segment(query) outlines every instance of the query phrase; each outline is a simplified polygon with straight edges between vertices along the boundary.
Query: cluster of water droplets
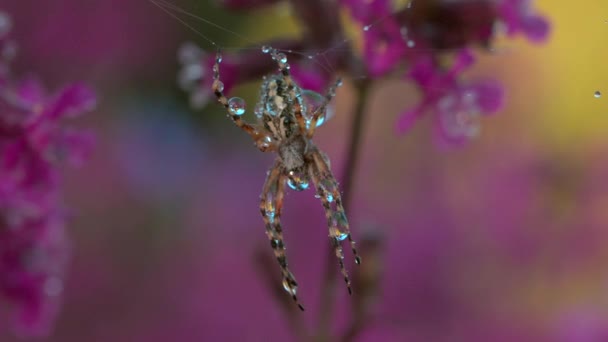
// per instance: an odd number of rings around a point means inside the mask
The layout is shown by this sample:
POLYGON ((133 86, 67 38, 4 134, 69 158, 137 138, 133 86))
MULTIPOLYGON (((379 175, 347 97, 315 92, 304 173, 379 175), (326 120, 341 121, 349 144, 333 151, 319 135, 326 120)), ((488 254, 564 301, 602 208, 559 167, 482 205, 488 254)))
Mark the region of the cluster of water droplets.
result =
POLYGON ((293 171, 290 171, 288 175, 288 179, 287 183, 290 188, 297 191, 301 191, 305 190, 309 188, 309 182, 308 177, 305 172, 292 170, 293 171))

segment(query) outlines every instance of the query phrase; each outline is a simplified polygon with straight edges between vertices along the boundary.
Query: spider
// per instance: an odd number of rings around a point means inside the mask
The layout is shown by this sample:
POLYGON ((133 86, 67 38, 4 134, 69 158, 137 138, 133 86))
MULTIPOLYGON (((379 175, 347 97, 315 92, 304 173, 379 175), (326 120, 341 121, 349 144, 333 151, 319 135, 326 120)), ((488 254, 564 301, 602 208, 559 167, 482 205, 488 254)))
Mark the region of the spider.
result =
POLYGON ((301 89, 293 80, 290 74, 287 57, 277 50, 264 46, 261 51, 271 55, 272 59, 277 62, 280 73, 264 77, 260 92, 260 99, 254 110, 258 119, 256 124, 248 124, 241 117, 245 112, 245 102, 236 96, 228 100, 223 92, 223 84, 220 79, 221 52, 218 50, 213 69, 213 80, 212 89, 218 100, 226 109, 229 116, 236 125, 252 137, 258 149, 264 152, 277 152, 277 158, 267 174, 260 198, 260 209, 266 228, 266 233, 281 269, 283 287, 302 311, 303 307, 299 302, 296 294, 298 285, 294 276, 289 270, 283 239, 282 227, 280 222, 286 183, 292 190, 301 191, 308 189, 311 180, 316 189, 316 197, 321 199, 324 208, 329 230, 329 238, 334 250, 349 293, 352 293, 351 282, 343 261, 344 257, 341 241, 349 240, 356 264, 360 264, 360 258, 355 247, 344 210, 338 184, 330 169, 329 158, 313 144, 312 138, 317 127, 326 119, 327 107, 342 82, 339 77, 324 96, 309 90, 301 89))

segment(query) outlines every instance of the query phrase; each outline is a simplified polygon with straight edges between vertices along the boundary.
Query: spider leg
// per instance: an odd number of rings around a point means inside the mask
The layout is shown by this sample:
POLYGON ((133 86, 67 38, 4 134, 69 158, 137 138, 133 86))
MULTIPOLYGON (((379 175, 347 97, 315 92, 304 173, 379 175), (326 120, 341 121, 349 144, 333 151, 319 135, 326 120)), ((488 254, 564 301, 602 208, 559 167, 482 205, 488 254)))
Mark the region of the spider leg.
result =
POLYGON ((271 247, 273 248, 275 256, 281 268, 283 287, 291 296, 300 309, 304 311, 303 307, 299 302, 296 295, 298 285, 293 274, 289 270, 285 250, 285 245, 283 241, 282 227, 280 221, 285 190, 285 184, 286 178, 283 174, 281 164, 277 161, 268 173, 260 198, 260 210, 266 226, 266 233, 270 241, 271 247))
POLYGON ((315 111, 312 115, 311 121, 307 131, 306 132, 306 136, 310 139, 314 134, 318 121, 326 112, 327 107, 333 98, 335 97, 337 88, 341 86, 342 82, 341 78, 337 78, 334 84, 330 87, 325 95, 325 100, 315 111))
POLYGON ((318 197, 320 198, 324 207, 329 229, 329 237, 339 263, 340 269, 350 295, 352 293, 351 286, 351 282, 347 271, 344 265, 344 255, 341 242, 348 239, 357 264, 360 264, 361 260, 356 249, 356 243, 352 239, 347 218, 343 206, 338 184, 329 167, 326 156, 315 147, 311 151, 309 155, 311 162, 309 165, 309 173, 316 187, 318 197))
POLYGON ((224 94, 223 91, 224 86, 220 79, 220 72, 219 70, 222 59, 221 52, 218 50, 213 68, 213 80, 212 89, 218 101, 226 108, 228 115, 236 125, 251 136, 254 140, 258 148, 263 151, 267 151, 274 150, 276 147, 269 136, 260 132, 252 125, 244 121, 241 117, 242 114, 236 115, 230 108, 229 101, 224 94))

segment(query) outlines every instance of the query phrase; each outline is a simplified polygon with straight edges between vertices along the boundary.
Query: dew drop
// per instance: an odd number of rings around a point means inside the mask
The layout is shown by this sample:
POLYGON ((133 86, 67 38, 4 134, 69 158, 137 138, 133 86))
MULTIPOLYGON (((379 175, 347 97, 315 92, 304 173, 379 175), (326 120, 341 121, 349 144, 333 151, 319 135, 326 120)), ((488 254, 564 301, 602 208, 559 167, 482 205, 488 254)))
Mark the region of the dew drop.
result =
POLYGON ((326 197, 327 201, 330 203, 332 203, 334 200, 334 196, 330 193, 328 193, 326 197))
POLYGON ((216 55, 216 61, 217 63, 221 63, 223 59, 222 53, 219 50, 216 55))
POLYGON ((371 27, 371 25, 365 25, 363 28, 364 31, 369 31, 369 30, 371 27))
POLYGON ((293 170, 288 173, 289 178, 287 182, 289 187, 297 191, 302 191, 308 189, 309 185, 309 181, 308 178, 305 173, 299 172, 301 171, 295 171, 293 170))
POLYGON ((213 84, 213 88, 215 92, 216 91, 223 92, 224 88, 224 86, 223 82, 219 81, 220 80, 215 80, 213 84))
POLYGON ((276 59, 281 63, 287 63, 287 58, 285 54, 283 53, 279 53, 276 55, 276 59))
POLYGON ((261 118, 263 116, 264 112, 264 105, 262 103, 258 103, 254 109, 254 114, 259 118, 261 118))
POLYGON ((601 97, 601 93, 598 89, 598 91, 595 91, 594 96, 595 98, 599 98, 601 97))
POLYGON ((269 53, 271 51, 271 47, 266 45, 264 45, 263 47, 262 45, 261 51, 264 53, 269 53))
MULTIPOLYGON (((303 100, 303 104, 304 106, 303 111, 304 111, 309 123, 312 118, 313 113, 323 104, 325 100, 324 96, 316 92, 309 90, 303 90, 301 95, 303 100)), ((317 121, 316 128, 320 126, 333 115, 333 111, 328 107, 326 107, 325 113, 321 115, 317 121)))
POLYGON ((415 47, 415 42, 412 40, 408 40, 407 42, 407 46, 411 48, 415 47))
POLYGON ((246 104, 244 100, 242 98, 238 97, 232 97, 228 102, 229 110, 235 115, 243 115, 245 112, 245 108, 246 104))
POLYGON ((290 188, 297 191, 302 191, 308 189, 309 185, 309 182, 303 179, 294 179, 290 178, 287 183, 290 188))
POLYGON ((341 242, 342 241, 346 240, 348 238, 348 234, 343 232, 338 232, 338 235, 336 237, 337 240, 341 242))
POLYGON ((291 285, 288 279, 283 279, 282 283, 285 290, 285 291, 289 293, 290 295, 295 296, 297 291, 297 286, 293 285, 291 285))

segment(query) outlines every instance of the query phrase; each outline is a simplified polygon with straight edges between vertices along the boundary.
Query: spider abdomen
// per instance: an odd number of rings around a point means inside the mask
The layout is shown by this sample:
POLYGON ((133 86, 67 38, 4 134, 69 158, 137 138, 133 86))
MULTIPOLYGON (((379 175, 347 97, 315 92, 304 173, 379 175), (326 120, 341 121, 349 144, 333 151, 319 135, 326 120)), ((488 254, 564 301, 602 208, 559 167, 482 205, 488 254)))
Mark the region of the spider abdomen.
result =
POLYGON ((303 167, 305 163, 304 157, 307 147, 307 143, 302 136, 297 136, 285 141, 282 141, 278 151, 280 157, 286 170, 288 171, 303 167))

